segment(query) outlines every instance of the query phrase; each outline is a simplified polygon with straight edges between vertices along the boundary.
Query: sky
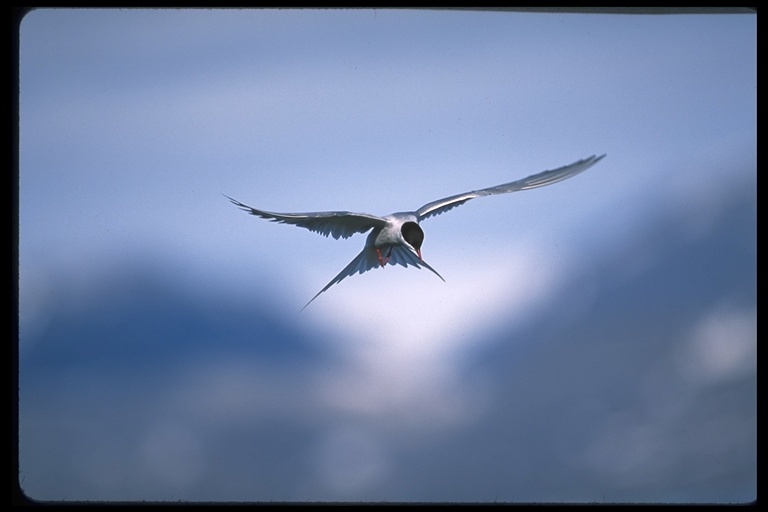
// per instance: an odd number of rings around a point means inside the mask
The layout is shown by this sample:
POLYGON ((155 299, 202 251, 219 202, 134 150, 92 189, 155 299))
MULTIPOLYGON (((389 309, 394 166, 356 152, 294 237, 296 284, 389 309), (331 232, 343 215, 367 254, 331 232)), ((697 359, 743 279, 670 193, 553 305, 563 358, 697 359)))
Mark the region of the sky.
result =
POLYGON ((747 502, 756 499, 756 16, 752 14, 640 14, 425 10, 199 10, 39 9, 26 14, 19 25, 19 373, 19 488, 36 501, 207 501, 714 502, 747 502), (223 195, 264 210, 283 212, 343 210, 381 215, 415 208, 440 197, 504 183, 604 152, 607 157, 577 177, 547 187, 475 200, 424 222, 423 257, 446 281, 423 269, 388 267, 348 278, 300 309, 361 250, 363 234, 342 241, 246 215, 223 195))

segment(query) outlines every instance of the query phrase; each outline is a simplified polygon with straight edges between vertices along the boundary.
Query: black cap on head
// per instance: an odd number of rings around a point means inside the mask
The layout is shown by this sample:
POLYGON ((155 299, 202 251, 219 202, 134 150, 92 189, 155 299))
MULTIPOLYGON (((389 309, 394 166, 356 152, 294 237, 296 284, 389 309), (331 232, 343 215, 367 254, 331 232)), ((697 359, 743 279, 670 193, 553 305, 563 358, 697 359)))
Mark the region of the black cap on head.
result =
POLYGON ((401 232, 405 241, 418 251, 419 251, 424 239, 424 232, 416 222, 405 222, 401 228, 401 232))

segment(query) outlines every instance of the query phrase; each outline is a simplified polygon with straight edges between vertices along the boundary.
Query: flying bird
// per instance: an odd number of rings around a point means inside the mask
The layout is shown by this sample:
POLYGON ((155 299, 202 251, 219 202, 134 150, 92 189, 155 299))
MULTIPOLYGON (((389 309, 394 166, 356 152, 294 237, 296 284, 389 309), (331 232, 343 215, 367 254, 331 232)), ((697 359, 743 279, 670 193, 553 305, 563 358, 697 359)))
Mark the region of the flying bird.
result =
POLYGON ((370 231, 363 249, 349 264, 306 304, 302 310, 324 292, 347 277, 379 267, 385 267, 388 263, 405 267, 411 265, 419 268, 423 266, 445 281, 439 273, 423 260, 421 250, 425 234, 419 225, 422 220, 448 211, 474 198, 542 187, 567 179, 588 169, 607 155, 586 158, 556 169, 544 171, 516 181, 447 197, 426 204, 414 211, 394 213, 383 217, 368 214, 343 211, 297 213, 277 213, 253 208, 225 195, 234 204, 252 215, 275 222, 295 225, 326 236, 331 235, 335 239, 348 238, 355 234, 370 231))

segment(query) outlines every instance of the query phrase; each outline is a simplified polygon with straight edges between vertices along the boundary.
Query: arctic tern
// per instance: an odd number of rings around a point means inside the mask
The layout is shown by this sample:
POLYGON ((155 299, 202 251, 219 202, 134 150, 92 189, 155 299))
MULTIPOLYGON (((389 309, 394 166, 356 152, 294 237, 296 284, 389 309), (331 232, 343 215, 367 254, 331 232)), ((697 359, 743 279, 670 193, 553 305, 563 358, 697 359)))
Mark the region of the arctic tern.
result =
POLYGON ((423 260, 421 252, 424 233, 419 225, 422 220, 448 211, 474 198, 542 187, 567 179, 588 169, 606 156, 606 154, 586 158, 556 169, 544 171, 519 180, 508 183, 455 195, 427 203, 415 211, 394 213, 383 217, 368 214, 343 211, 297 213, 276 213, 253 208, 225 195, 234 204, 250 214, 275 222, 295 225, 326 236, 331 235, 334 239, 350 237, 355 234, 371 231, 361 252, 334 278, 307 303, 302 310, 333 285, 356 273, 363 273, 373 268, 384 267, 389 263, 406 267, 412 265, 418 268, 425 267, 445 281, 439 273, 423 260))

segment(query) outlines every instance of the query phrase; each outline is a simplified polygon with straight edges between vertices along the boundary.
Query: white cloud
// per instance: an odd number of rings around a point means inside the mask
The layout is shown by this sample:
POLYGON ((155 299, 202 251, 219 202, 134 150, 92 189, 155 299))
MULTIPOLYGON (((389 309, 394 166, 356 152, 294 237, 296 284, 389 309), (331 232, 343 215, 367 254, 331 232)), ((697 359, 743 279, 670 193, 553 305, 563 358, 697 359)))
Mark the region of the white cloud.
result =
POLYGON ((698 322, 692 329, 688 343, 678 357, 680 371, 687 378, 695 383, 714 384, 755 373, 757 341, 755 308, 739 309, 727 306, 720 306, 698 322))
MULTIPOLYGON (((486 258, 483 265, 456 263, 444 272, 451 277, 446 284, 424 271, 386 267, 354 278, 358 282, 337 290, 333 298, 328 297, 310 312, 319 321, 332 324, 339 333, 337 349, 343 353, 348 367, 343 371, 328 375, 322 383, 324 397, 330 404, 352 413, 381 417, 407 425, 454 424, 469 421, 482 412, 481 390, 460 379, 461 356, 486 338, 481 335, 499 325, 521 320, 550 296, 556 288, 564 269, 553 258, 535 247, 505 255, 503 249, 486 258)), ((456 249, 452 254, 456 262, 472 262, 467 249, 456 249)), ((470 249, 482 253, 482 247, 470 249)))

